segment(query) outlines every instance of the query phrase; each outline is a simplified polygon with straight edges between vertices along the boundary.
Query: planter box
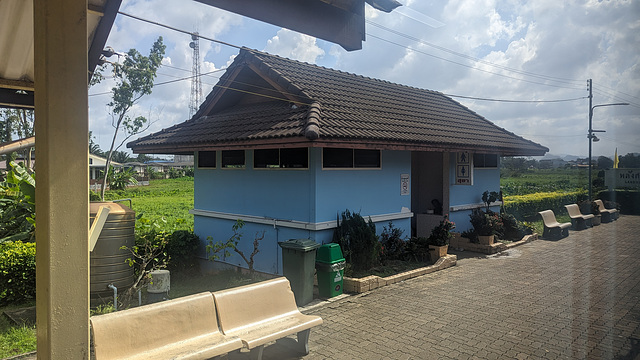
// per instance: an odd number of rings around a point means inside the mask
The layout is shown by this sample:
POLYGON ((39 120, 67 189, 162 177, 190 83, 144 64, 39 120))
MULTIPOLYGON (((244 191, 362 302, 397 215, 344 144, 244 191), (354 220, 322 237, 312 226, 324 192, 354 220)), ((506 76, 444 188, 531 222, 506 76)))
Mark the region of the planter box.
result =
POLYGON ((448 245, 441 246, 429 245, 430 258, 432 263, 436 263, 438 259, 447 255, 448 247, 448 245))
POLYGON ((362 278, 354 278, 344 277, 343 282, 343 289, 345 292, 356 293, 361 293, 373 290, 377 288, 395 283, 443 269, 456 265, 457 261, 457 255, 445 255, 446 256, 441 257, 435 264, 425 267, 408 271, 403 273, 392 275, 384 278, 373 275, 362 278))
POLYGON ((485 236, 483 235, 478 235, 479 244, 484 245, 492 245, 494 242, 494 235, 485 236))

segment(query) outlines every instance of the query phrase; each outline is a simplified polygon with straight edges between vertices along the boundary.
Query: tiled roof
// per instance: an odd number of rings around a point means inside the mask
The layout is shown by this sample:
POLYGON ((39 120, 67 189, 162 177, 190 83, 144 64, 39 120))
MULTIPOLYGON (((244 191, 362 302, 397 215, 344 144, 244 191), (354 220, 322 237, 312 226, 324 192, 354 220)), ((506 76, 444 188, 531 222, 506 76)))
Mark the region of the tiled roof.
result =
POLYGON ((438 92, 401 85, 283 58, 252 50, 243 49, 191 120, 127 144, 137 152, 165 152, 211 148, 260 147, 295 143, 304 146, 333 146, 446 151, 464 150, 507 155, 543 155, 548 149, 499 127, 457 102, 438 92), (256 91, 266 96, 263 103, 222 100, 230 97, 255 96, 256 91), (252 88, 246 84, 248 71, 259 75, 252 88), (270 84, 271 90, 265 90, 266 84, 270 84))

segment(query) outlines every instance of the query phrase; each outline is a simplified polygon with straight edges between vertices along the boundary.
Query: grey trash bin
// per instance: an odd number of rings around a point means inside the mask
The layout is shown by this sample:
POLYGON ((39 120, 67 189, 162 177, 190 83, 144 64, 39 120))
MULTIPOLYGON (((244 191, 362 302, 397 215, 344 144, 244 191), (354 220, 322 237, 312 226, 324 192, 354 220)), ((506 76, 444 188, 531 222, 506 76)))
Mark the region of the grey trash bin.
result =
POLYGON ((283 269, 283 274, 289 281, 296 300, 296 305, 301 306, 307 304, 313 300, 313 291, 315 267, 316 249, 321 245, 310 239, 292 239, 287 241, 278 243, 282 249, 283 269))

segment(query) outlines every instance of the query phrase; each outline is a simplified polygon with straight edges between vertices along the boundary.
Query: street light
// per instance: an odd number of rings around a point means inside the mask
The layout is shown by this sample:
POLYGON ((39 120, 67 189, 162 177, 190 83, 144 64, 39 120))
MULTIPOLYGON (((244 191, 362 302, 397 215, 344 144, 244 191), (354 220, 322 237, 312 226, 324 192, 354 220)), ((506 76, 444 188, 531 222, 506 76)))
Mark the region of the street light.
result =
POLYGON ((592 142, 596 142, 600 139, 593 133, 598 132, 605 132, 605 130, 594 130, 592 127, 593 110, 597 107, 614 106, 618 106, 631 105, 628 103, 614 103, 604 104, 592 105, 592 79, 588 79, 589 97, 589 127, 587 136, 589 143, 588 168, 588 195, 590 202, 592 199, 592 142))

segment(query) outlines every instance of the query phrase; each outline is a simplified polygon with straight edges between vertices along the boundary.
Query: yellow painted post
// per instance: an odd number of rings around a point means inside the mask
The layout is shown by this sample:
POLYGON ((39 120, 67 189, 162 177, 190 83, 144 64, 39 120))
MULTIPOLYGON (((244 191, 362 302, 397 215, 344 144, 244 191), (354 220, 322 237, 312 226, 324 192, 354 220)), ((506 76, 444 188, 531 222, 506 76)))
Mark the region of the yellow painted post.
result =
POLYGON ((36 180, 36 272, 37 353, 39 359, 89 359, 89 262, 88 239, 89 227, 88 170, 87 7, 87 0, 34 0, 34 58, 35 80, 36 180))

